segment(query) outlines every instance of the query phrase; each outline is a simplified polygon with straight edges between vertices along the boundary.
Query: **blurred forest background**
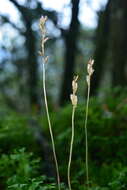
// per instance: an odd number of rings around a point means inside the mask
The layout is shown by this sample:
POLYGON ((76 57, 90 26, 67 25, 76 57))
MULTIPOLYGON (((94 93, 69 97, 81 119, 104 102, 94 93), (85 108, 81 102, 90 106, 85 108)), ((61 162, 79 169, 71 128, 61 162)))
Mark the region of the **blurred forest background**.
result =
MULTIPOLYGON (((4 9, 1 14, 1 42, 0 50, 1 58, 0 62, 1 76, 0 80, 1 86, 1 94, 2 102, 4 101, 9 106, 19 110, 25 110, 40 106, 41 102, 42 77, 41 62, 38 53, 40 46, 40 39, 38 23, 41 15, 47 15, 49 19, 47 25, 47 29, 50 40, 48 43, 46 54, 50 56, 49 64, 47 66, 47 73, 48 95, 49 95, 51 104, 58 105, 56 106, 63 105, 68 102, 71 91, 71 83, 74 73, 80 74, 82 84, 80 84, 81 98, 83 97, 85 92, 82 86, 84 84, 83 80, 85 79, 85 65, 90 57, 95 58, 95 70, 94 77, 92 82, 91 95, 99 95, 100 89, 119 86, 126 86, 127 79, 126 58, 127 47, 126 42, 126 2, 120 2, 113 4, 115 2, 109 1, 96 12, 97 27, 91 27, 82 24, 79 19, 80 10, 84 3, 76 0, 66 2, 63 8, 64 12, 58 12, 52 9, 47 9, 43 7, 43 1, 22 1, 8 0, 6 4, 9 6, 13 6, 12 10, 15 9, 16 13, 4 14, 4 9), (18 17, 13 19, 13 15, 18 17)), ((85 4, 82 8, 82 12, 85 12, 85 4)), ((91 1, 86 1, 87 4, 92 4, 91 1)))
MULTIPOLYGON (((90 57, 95 59, 95 72, 92 82, 91 95, 98 95, 105 87, 108 88, 119 86, 126 87, 127 77, 126 52, 127 52, 126 37, 126 2, 122 1, 123 2, 118 1, 114 3, 114 1, 106 1, 95 14, 97 20, 92 22, 97 22, 97 27, 89 27, 80 22, 79 15, 82 7, 82 15, 85 10, 85 4, 84 4, 78 0, 69 1, 63 4, 63 12, 43 7, 43 1, 33 1, 31 0, 25 1, 8 0, 6 3, 8 7, 12 5, 16 12, 14 15, 12 12, 4 14, 4 10, 2 10, 1 17, 1 29, 0 52, 1 56, 0 61, 0 69, 1 75, 0 79, 1 89, 1 100, 7 104, 8 106, 18 110, 27 110, 35 108, 39 109, 41 103, 42 79, 41 61, 38 55, 38 52, 40 48, 40 39, 38 23, 41 15, 47 15, 49 19, 47 25, 47 29, 50 40, 47 46, 46 54, 50 56, 49 63, 47 66, 47 74, 48 94, 51 103, 55 106, 61 106, 68 102, 71 91, 71 83, 74 73, 79 74, 81 79, 80 89, 81 93, 79 93, 82 99, 85 92, 82 86, 83 86, 85 77, 85 65, 90 57), (17 16, 17 18, 13 18, 13 15, 17 16)), ((92 7, 92 1, 83 1, 92 7)))
MULTIPOLYGON (((36 176, 34 172, 35 167, 29 165, 29 160, 32 156, 26 156, 25 151, 31 151, 35 153, 35 157, 41 157, 38 174, 54 177, 55 173, 53 163, 49 137, 45 115, 44 100, 42 86, 42 66, 41 59, 38 53, 41 47, 39 25, 39 20, 41 16, 48 16, 47 26, 47 34, 50 40, 46 43, 46 53, 49 57, 49 62, 46 66, 46 81, 49 106, 53 120, 54 132, 56 136, 56 145, 61 166, 60 170, 63 180, 66 181, 66 169, 70 129, 67 127, 71 125, 71 108, 68 104, 70 104, 71 84, 74 74, 79 74, 79 82, 78 97, 80 105, 77 114, 76 125, 80 128, 77 134, 75 145, 77 152, 74 153, 73 172, 75 173, 73 179, 73 184, 76 190, 81 189, 85 178, 84 175, 85 170, 83 165, 85 148, 81 126, 83 125, 83 109, 85 101, 87 85, 86 84, 86 65, 90 57, 95 60, 94 68, 95 70, 91 83, 91 97, 90 120, 88 124, 91 126, 89 135, 93 135, 90 141, 90 152, 91 176, 93 176, 93 186, 105 186, 111 190, 121 190, 127 189, 127 179, 118 177, 120 172, 127 173, 127 168, 125 167, 127 163, 126 157, 127 153, 127 130, 126 126, 127 102, 126 94, 127 76, 127 0, 98 0, 98 9, 94 9, 92 0, 70 0, 61 2, 61 9, 45 5, 45 0, 1 0, 0 17, 0 145, 0 150, 1 154, 0 163, 0 173, 1 180, 0 189, 25 189, 24 186, 19 186, 19 184, 27 183, 27 177, 36 176), (89 16, 86 9, 90 10, 95 17, 91 25, 89 22, 89 16), (28 171, 21 169, 22 166, 32 168, 28 171), (7 171, 5 166, 14 168, 7 171), (17 164, 18 160, 20 169, 17 171, 17 164), (80 181, 81 187, 77 186, 77 181, 80 181), (106 186, 110 180, 114 180, 113 182, 106 186), (81 146, 81 151, 76 147, 81 146), (104 177, 100 181, 100 175, 104 177), (25 179, 20 176, 27 176, 25 179), (64 147, 62 152, 60 147, 64 147), (10 154, 18 157, 11 156, 9 159, 10 154), (103 143, 103 147, 99 146, 103 143), (119 178, 119 182, 115 180, 119 178), (56 111, 56 114, 51 112, 56 111)), ((38 181, 40 185, 44 179, 37 178, 32 183, 39 189, 34 183, 38 181)))

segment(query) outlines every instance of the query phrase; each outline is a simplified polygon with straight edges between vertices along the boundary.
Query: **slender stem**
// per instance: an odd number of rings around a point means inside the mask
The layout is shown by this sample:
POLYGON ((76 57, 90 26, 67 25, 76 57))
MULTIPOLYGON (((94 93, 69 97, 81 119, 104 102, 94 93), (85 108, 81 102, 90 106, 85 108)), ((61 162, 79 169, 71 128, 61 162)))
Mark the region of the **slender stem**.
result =
POLYGON ((53 151, 54 158, 56 169, 57 177, 58 189, 60 190, 61 189, 60 186, 60 179, 59 170, 57 158, 56 153, 55 147, 53 134, 51 124, 49 113, 48 107, 47 96, 46 90, 45 79, 45 64, 43 60, 43 85, 44 97, 46 110, 48 122, 49 128, 51 139, 53 151))
POLYGON ((86 155, 85 153, 86 161, 85 160, 86 168, 86 173, 87 187, 89 190, 89 175, 88 160, 88 142, 87 127, 88 115, 89 107, 89 103, 90 89, 90 83, 88 86, 87 97, 86 110, 85 125, 85 136, 86 150, 86 155))
POLYGON ((68 182, 69 190, 71 190, 71 184, 70 175, 70 171, 72 156, 73 147, 74 137, 74 120, 75 110, 75 106, 73 106, 72 115, 72 133, 71 138, 70 151, 69 157, 68 168, 68 175, 67 173, 68 177, 68 182))

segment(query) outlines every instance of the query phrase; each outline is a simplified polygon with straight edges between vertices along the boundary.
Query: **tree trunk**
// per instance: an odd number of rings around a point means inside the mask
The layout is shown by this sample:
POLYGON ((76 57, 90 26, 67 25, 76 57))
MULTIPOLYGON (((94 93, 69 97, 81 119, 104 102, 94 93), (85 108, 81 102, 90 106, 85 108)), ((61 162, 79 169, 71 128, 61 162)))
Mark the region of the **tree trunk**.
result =
POLYGON ((72 89, 71 82, 72 84, 73 75, 75 67, 77 45, 77 41, 79 30, 79 23, 78 19, 79 5, 80 0, 72 0, 72 17, 70 26, 69 30, 66 35, 65 38, 65 66, 64 70, 63 81, 60 98, 60 105, 63 105, 68 102, 70 98, 69 99, 72 89))
POLYGON ((112 61, 113 65, 112 70, 112 83, 113 87, 118 86, 123 86, 123 87, 127 85, 127 78, 125 70, 127 62, 127 1, 125 0, 117 0, 115 1, 116 2, 112 1, 111 8, 111 45, 112 61))
POLYGON ((28 53, 27 59, 28 71, 28 84, 29 90, 28 95, 29 93, 30 103, 31 107, 36 106, 38 106, 39 105, 37 88, 38 76, 37 78, 38 74, 38 67, 37 63, 36 46, 36 40, 34 34, 34 32, 33 32, 31 27, 32 23, 28 22, 26 24, 27 31, 26 29, 26 46, 28 53))
POLYGON ((95 53, 94 57, 95 61, 94 67, 95 71, 93 77, 92 75, 91 91, 91 95, 97 95, 98 89, 99 89, 101 80, 104 73, 104 63, 107 53, 108 44, 109 34, 110 15, 110 0, 109 0, 104 11, 101 11, 101 12, 99 16, 99 20, 97 29, 96 34, 96 46, 95 53))
POLYGON ((34 136, 36 141, 41 149, 41 156, 44 162, 44 164, 42 161, 42 167, 44 171, 41 173, 45 172, 43 173, 48 177, 54 177, 52 178, 56 177, 56 175, 54 163, 54 159, 52 151, 52 149, 49 144, 43 133, 42 128, 35 119, 31 118, 29 121, 30 129, 32 130, 33 136, 34 136))

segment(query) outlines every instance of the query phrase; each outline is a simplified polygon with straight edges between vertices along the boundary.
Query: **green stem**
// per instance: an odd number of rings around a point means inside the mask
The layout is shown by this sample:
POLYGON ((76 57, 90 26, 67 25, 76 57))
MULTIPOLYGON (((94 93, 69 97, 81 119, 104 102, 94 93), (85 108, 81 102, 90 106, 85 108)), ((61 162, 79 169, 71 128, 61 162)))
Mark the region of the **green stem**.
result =
POLYGON ((86 150, 85 158, 86 158, 85 164, 86 166, 86 175, 87 187, 89 190, 89 175, 88 160, 88 141, 87 126, 88 118, 89 104, 90 89, 90 85, 88 85, 87 97, 86 110, 85 125, 85 136, 86 150))
POLYGON ((68 182, 69 190, 71 190, 71 184, 70 175, 70 171, 72 156, 73 147, 74 137, 74 120, 75 110, 75 106, 73 106, 72 115, 72 133, 71 138, 70 151, 69 157, 68 168, 68 175, 67 173, 68 177, 68 182))
POLYGON ((43 85, 44 97, 46 110, 48 122, 49 128, 51 139, 53 152, 54 158, 56 169, 57 177, 58 189, 60 190, 61 189, 60 186, 60 178, 58 164, 56 153, 54 139, 52 130, 50 118, 49 113, 48 107, 47 96, 46 92, 45 77, 45 64, 43 60, 43 85))

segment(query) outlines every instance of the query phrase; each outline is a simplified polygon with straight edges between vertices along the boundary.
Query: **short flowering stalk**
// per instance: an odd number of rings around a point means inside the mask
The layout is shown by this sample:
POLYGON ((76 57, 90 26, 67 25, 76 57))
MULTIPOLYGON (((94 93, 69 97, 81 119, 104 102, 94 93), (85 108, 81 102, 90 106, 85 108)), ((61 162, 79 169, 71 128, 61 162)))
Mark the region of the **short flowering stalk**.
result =
POLYGON ((85 136, 86 152, 85 160, 86 170, 86 181, 87 187, 89 190, 89 175, 88 160, 88 142, 87 127, 88 115, 89 107, 89 103, 90 91, 90 87, 91 77, 94 71, 93 66, 94 62, 95 61, 90 59, 87 66, 87 73, 86 80, 88 88, 87 91, 87 96, 86 109, 85 124, 85 136))
POLYGON ((72 109, 72 133, 71 137, 70 150, 69 156, 68 169, 68 174, 67 172, 68 180, 68 184, 69 190, 71 190, 71 186, 70 173, 71 164, 72 156, 73 147, 74 137, 74 124, 75 110, 77 106, 77 101, 78 101, 76 93, 77 91, 78 86, 77 83, 78 76, 75 76, 72 82, 72 90, 73 92, 70 96, 70 97, 72 104, 73 108, 72 109))
POLYGON ((45 65, 48 61, 48 56, 45 56, 45 48, 44 48, 46 41, 47 43, 48 37, 46 37, 46 31, 45 24, 47 20, 47 17, 41 17, 39 25, 40 27, 42 37, 41 40, 41 51, 38 53, 42 56, 43 72, 43 86, 44 96, 46 111, 48 122, 51 139, 53 152, 53 154, 56 168, 57 180, 58 186, 58 190, 62 189, 60 187, 60 178, 58 164, 56 153, 54 139, 52 129, 49 113, 48 106, 47 95, 46 91, 45 76, 45 65))

